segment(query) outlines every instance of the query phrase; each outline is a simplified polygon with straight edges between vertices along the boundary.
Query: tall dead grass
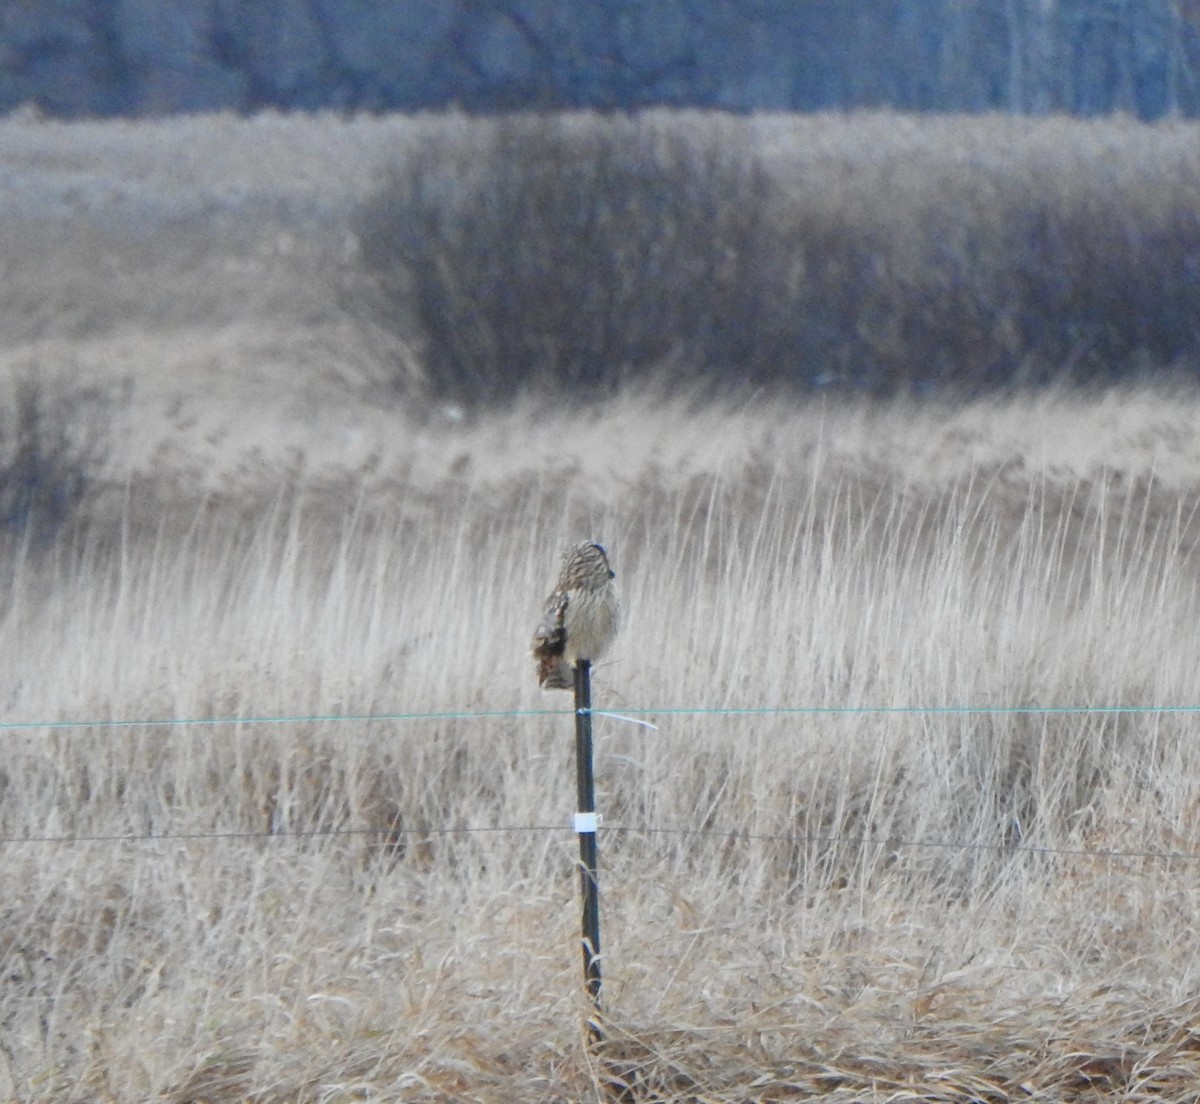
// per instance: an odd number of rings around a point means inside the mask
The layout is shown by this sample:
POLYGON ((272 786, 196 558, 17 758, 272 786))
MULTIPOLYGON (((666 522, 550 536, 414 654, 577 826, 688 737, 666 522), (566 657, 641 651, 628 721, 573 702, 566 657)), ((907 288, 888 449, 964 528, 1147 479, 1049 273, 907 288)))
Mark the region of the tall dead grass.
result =
POLYGON ((1189 713, 1008 713, 1007 707, 1186 705, 1200 701, 1190 643, 1197 612, 1194 468, 1164 469, 1155 445, 1162 422, 1192 408, 1128 393, 1120 404, 1063 399, 942 411, 854 406, 715 408, 622 400, 590 415, 518 411, 441 434, 446 471, 402 484, 300 485, 257 504, 177 501, 173 511, 144 508, 133 486, 115 522, 98 519, 48 556, 19 562, 2 618, 7 722, 0 786, 0 866, 10 891, 0 909, 0 1050, 7 1095, 24 1100, 583 1099, 611 1090, 656 1100, 884 1099, 899 1092, 949 1100, 1148 1093, 1188 1100, 1197 1074, 1195 883, 1200 779, 1189 713), (597 742, 608 1043, 596 1054, 584 1047, 571 813, 570 720, 532 688, 525 641, 561 541, 587 532, 608 540, 632 616, 617 652, 596 674, 601 707, 645 714, 657 731, 601 718, 597 742), (1093 430, 1070 464, 1015 455, 1005 431, 1040 440, 1070 424, 1093 430), (1099 465, 1087 451, 1140 426, 1135 446, 1099 465), (565 442, 567 472, 542 462, 547 439, 565 442), (119 726, 50 727, 50 720, 123 721, 119 726))

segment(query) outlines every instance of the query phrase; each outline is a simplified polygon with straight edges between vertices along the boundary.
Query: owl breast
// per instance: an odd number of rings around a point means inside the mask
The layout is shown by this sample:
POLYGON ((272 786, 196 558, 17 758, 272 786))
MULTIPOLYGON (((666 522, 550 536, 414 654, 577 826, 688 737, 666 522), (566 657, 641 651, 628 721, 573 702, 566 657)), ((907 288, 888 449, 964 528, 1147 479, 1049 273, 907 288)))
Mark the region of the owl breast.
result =
POLYGON ((576 592, 565 612, 566 640, 564 654, 567 663, 573 666, 580 660, 596 661, 608 652, 619 630, 622 613, 619 597, 614 586, 610 583, 599 590, 576 592))

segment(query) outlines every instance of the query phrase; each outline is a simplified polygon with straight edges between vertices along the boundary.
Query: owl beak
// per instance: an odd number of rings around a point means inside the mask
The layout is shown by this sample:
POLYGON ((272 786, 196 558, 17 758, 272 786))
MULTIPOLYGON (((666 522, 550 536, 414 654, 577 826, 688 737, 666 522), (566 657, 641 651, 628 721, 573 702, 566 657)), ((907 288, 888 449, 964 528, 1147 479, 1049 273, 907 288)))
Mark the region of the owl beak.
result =
POLYGON ((610 579, 615 578, 615 573, 611 568, 608 572, 608 576, 610 579))

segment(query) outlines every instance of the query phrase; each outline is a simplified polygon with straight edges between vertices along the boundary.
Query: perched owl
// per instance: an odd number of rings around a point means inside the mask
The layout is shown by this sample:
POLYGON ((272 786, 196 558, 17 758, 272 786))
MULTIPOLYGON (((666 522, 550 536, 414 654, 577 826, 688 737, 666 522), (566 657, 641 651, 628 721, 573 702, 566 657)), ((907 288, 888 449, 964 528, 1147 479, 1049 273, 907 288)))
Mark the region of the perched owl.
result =
POLYGON ((546 600, 541 621, 535 632, 531 652, 537 663, 538 682, 542 689, 572 689, 574 685, 573 669, 579 660, 596 661, 608 650, 620 626, 622 610, 605 548, 598 543, 584 542, 563 552, 561 573, 553 591, 546 600))

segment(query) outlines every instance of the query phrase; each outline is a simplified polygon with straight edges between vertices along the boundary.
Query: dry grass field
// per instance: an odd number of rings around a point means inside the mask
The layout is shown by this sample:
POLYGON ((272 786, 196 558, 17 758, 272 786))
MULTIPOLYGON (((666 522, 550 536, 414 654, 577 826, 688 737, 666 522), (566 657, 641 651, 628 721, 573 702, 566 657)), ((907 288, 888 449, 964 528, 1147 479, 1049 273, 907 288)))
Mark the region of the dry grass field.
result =
MULTIPOLYGON (((1200 1079, 1200 667, 1196 660, 1200 395, 1137 388, 947 404, 760 397, 704 401, 646 388, 582 410, 529 400, 489 413, 407 401, 388 381, 388 357, 415 355, 336 309, 354 273, 349 214, 376 166, 420 128, 459 122, 219 117, 150 124, 0 122, 2 381, 35 377, 97 420, 107 444, 82 514, 47 545, 9 541, 0 616, 0 878, 0 1097, 27 1102, 659 1101, 663 1102, 1195 1100, 1200 1079), (630 612, 626 631, 594 682, 597 706, 654 723, 597 719, 606 1043, 588 1048, 580 974, 571 722, 565 698, 538 695, 526 643, 563 542, 586 535, 607 541, 630 612)), ((1112 144, 1153 140, 1113 123, 1112 144)), ((894 119, 840 123, 888 134, 894 119)))

